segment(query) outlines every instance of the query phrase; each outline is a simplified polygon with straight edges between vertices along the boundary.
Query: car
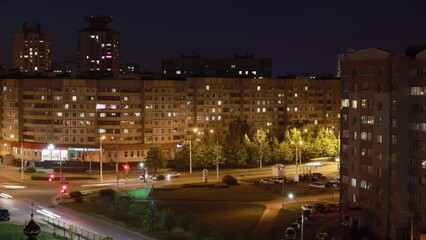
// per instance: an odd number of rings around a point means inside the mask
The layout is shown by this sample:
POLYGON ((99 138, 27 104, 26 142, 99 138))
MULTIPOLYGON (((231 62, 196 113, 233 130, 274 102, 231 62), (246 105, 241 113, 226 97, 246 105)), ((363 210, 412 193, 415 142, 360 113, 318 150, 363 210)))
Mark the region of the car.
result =
POLYGON ((155 180, 165 180, 166 178, 166 176, 162 175, 157 175, 155 180))
POLYGON ((313 173, 312 175, 317 178, 320 179, 326 179, 326 175, 325 175, 321 173, 313 173))
POLYGON ((330 240, 334 239, 327 233, 325 232, 322 232, 318 233, 315 235, 317 240, 330 240))
POLYGON ((182 175, 180 173, 176 172, 172 172, 168 174, 167 177, 168 178, 174 178, 179 177, 182 175))
POLYGON ((328 181, 325 185, 326 188, 338 188, 340 183, 340 182, 334 180, 332 181, 328 181))
POLYGON ((295 229, 291 227, 288 227, 285 232, 285 235, 286 239, 293 240, 295 240, 297 236, 297 233, 295 229))
POLYGON ((297 231, 301 229, 301 224, 297 222, 292 222, 294 223, 290 224, 290 228, 291 227, 293 228, 297 231))
POLYGON ((331 212, 338 212, 340 211, 339 204, 333 203, 329 203, 325 205, 326 209, 331 212))
POLYGON ((330 209, 327 209, 325 204, 321 203, 315 203, 313 207, 314 207, 315 211, 321 213, 329 213, 331 212, 330 209))
POLYGON ((270 178, 262 178, 260 181, 260 183, 267 184, 275 184, 274 180, 270 178))
POLYGON ((325 184, 321 182, 315 182, 310 184, 309 183, 309 187, 314 188, 325 188, 325 184))
POLYGON ((313 205, 309 204, 302 204, 301 207, 302 210, 311 210, 311 212, 314 208, 313 205))
POLYGON ((10 219, 10 211, 9 213, 8 209, 0 209, 0 220, 7 221, 11 220, 10 219))
POLYGON ((311 220, 313 216, 313 212, 310 210, 303 210, 302 214, 304 218, 305 223, 306 222, 311 220))
POLYGON ((286 181, 288 180, 282 177, 276 177, 272 179, 275 183, 280 184, 284 183, 284 181, 288 182, 286 181))

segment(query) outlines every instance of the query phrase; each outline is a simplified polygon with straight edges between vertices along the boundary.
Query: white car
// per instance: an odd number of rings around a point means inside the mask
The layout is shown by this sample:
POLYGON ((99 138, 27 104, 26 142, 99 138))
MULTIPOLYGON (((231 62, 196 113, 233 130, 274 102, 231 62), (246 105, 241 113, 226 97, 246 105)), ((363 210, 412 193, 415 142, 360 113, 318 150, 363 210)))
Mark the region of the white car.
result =
POLYGON ((302 203, 301 208, 303 211, 308 210, 313 211, 314 210, 313 205, 309 204, 303 204, 302 203))
POLYGON ((270 178, 262 178, 260 181, 260 183, 267 184, 275 184, 274 180, 270 178))
POLYGON ((325 188, 325 184, 321 182, 315 182, 311 184, 310 183, 309 187, 314 188, 325 188))
POLYGON ((182 176, 181 175, 181 174, 177 172, 173 172, 167 175, 168 178, 174 178, 182 176))

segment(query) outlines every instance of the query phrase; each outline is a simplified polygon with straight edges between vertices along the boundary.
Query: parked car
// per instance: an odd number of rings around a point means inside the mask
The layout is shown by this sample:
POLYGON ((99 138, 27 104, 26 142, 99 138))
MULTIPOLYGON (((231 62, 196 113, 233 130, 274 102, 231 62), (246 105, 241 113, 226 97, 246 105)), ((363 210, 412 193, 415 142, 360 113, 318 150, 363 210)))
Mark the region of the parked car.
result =
POLYGON ((318 178, 310 174, 300 174, 299 177, 299 181, 309 182, 313 182, 318 181, 318 178))
POLYGON ((293 228, 297 231, 301 229, 301 224, 297 222, 292 222, 294 223, 290 224, 290 228, 291 227, 293 228))
POLYGON ((313 205, 316 212, 323 213, 327 213, 331 212, 330 210, 326 208, 325 204, 321 203, 316 203, 313 205))
POLYGON ((10 211, 9 213, 8 209, 0 209, 0 220, 7 221, 11 220, 10 219, 10 211))
POLYGON ((285 235, 286 239, 293 240, 295 240, 297 236, 297 233, 295 229, 291 227, 288 227, 286 230, 285 235))
POLYGON ((326 175, 325 175, 321 173, 313 173, 312 175, 317 178, 320 179, 326 179, 326 175))
POLYGON ((274 180, 270 178, 262 178, 260 181, 260 183, 265 184, 275 184, 274 180))
POLYGON ((164 180, 167 178, 163 175, 157 175, 155 180, 164 180))
POLYGON ((316 234, 316 239, 319 240, 331 240, 333 239, 329 234, 324 232, 321 232, 316 234))
POLYGON ((309 204, 302 204, 301 207, 302 210, 312 210, 310 211, 314 210, 314 209, 313 205, 309 204))
POLYGON ((179 177, 182 175, 180 173, 176 172, 172 172, 168 174, 167 177, 168 178, 174 178, 179 177))
POLYGON ((281 184, 285 182, 283 181, 287 182, 287 178, 281 177, 276 177, 271 179, 276 183, 281 184))
POLYGON ((331 203, 325 205, 327 210, 331 212, 338 212, 340 211, 339 204, 331 203))
POLYGON ((326 182, 325 187, 328 188, 338 188, 340 183, 340 182, 333 180, 334 181, 330 181, 326 182))
POLYGON ((302 214, 304 217, 304 221, 309 221, 311 220, 313 216, 313 212, 310 210, 303 210, 302 214))
POLYGON ((325 188, 325 184, 321 182, 315 182, 311 184, 310 183, 309 187, 314 188, 325 188))

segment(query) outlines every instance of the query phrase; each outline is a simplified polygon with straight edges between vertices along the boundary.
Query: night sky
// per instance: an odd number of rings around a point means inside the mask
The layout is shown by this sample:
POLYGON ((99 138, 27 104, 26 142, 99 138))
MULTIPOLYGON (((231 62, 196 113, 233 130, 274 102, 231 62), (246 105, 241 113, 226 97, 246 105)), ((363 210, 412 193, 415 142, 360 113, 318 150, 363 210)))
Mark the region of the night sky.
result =
POLYGON ((114 21, 110 26, 120 33, 121 42, 120 53, 121 62, 132 62, 140 64, 142 70, 159 71, 162 57, 177 57, 181 54, 199 53, 203 57, 231 57, 235 54, 250 53, 259 58, 272 58, 274 76, 292 73, 335 73, 336 55, 348 48, 380 47, 396 54, 403 53, 406 46, 412 44, 426 44, 426 0, 360 0, 356 1, 328 0, 295 1, 279 0, 264 1, 250 0, 217 0, 213 1, 193 0, 170 1, 110 0, 0 0, 0 65, 10 66, 11 33, 22 31, 22 23, 40 23, 42 31, 51 35, 53 56, 53 61, 76 60, 77 30, 89 25, 82 17, 89 15, 110 15, 114 17, 114 21))

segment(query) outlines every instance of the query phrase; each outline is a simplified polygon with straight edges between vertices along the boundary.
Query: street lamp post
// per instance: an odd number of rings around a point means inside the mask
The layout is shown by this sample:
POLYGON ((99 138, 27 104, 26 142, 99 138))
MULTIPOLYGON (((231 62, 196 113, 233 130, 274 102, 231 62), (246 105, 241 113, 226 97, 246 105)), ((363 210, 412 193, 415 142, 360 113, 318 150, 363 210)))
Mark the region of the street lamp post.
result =
MULTIPOLYGON (((218 136, 216 133, 216 170, 217 180, 219 180, 219 147, 218 136)), ((214 133, 214 130, 210 130, 211 133, 214 133)))
MULTIPOLYGON (((303 240, 304 230, 304 215, 302 211, 301 222, 301 235, 300 240, 303 240)), ((291 199, 295 198, 293 197, 295 196, 291 193, 287 196, 291 199)))
POLYGON ((102 169, 103 154, 102 143, 105 138, 105 136, 101 136, 103 137, 100 137, 100 160, 99 158, 100 166, 100 180, 102 183, 103 179, 103 167, 102 169))
MULTIPOLYGON (((189 144, 190 150, 189 156, 190 158, 190 174, 192 174, 192 138, 191 136, 189 144)), ((197 130, 195 127, 193 130, 194 134, 198 133, 197 132, 197 130)))

